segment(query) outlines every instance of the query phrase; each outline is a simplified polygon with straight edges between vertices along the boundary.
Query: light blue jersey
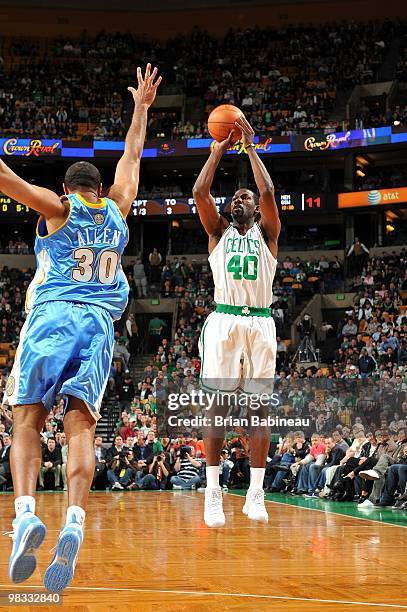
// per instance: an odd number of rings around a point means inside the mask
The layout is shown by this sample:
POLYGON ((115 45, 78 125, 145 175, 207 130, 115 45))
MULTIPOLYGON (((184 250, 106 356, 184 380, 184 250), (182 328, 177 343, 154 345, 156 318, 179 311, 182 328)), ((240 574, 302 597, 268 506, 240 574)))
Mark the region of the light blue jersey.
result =
POLYGON ((83 400, 96 421, 100 416, 100 409, 109 374, 113 354, 114 334, 113 320, 120 318, 127 304, 129 287, 121 266, 121 256, 128 239, 128 228, 116 204, 108 198, 103 198, 100 204, 87 203, 79 194, 68 195, 70 211, 65 223, 49 235, 43 218, 38 223, 35 247, 37 270, 28 290, 26 300, 27 318, 20 334, 20 340, 5 392, 5 399, 9 405, 29 405, 41 402, 47 410, 51 410, 59 393, 68 400, 72 396, 83 400))
POLYGON ((27 292, 26 303, 27 314, 34 306, 53 301, 65 301, 95 305, 106 309, 114 320, 119 319, 127 305, 129 286, 121 266, 121 257, 128 239, 128 230, 127 225, 117 205, 110 198, 102 198, 100 204, 88 203, 80 194, 72 194, 68 196, 70 211, 64 225, 48 235, 45 220, 41 217, 38 223, 35 250, 37 262, 37 270, 27 292))

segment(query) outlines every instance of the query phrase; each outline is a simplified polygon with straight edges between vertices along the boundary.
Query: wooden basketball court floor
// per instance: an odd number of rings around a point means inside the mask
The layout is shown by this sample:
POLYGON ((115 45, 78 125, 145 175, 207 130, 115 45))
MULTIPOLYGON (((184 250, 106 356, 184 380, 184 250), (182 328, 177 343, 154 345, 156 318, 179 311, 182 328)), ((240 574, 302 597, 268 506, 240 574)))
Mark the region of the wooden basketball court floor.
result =
MULTIPOLYGON (((155 492, 134 492, 95 492, 90 495, 84 541, 72 585, 64 592, 61 606, 18 606, 19 610, 125 611, 164 612, 238 611, 353 612, 362 610, 383 611, 407 609, 407 518, 405 513, 375 510, 362 515, 353 504, 330 504, 324 501, 291 498, 281 495, 268 496, 269 524, 252 523, 242 514, 243 492, 226 493, 224 503, 227 524, 223 529, 209 530, 202 520, 204 496, 195 491, 155 492)), ((37 556, 38 568, 24 585, 13 585, 8 581, 7 566, 11 542, 3 535, 0 546, 0 594, 4 609, 17 609, 4 605, 4 594, 42 589, 42 576, 51 558, 68 499, 65 493, 42 493, 37 496, 37 512, 48 528, 47 536, 37 556)), ((0 494, 0 514, 2 533, 9 530, 13 516, 13 497, 9 494, 0 494)))

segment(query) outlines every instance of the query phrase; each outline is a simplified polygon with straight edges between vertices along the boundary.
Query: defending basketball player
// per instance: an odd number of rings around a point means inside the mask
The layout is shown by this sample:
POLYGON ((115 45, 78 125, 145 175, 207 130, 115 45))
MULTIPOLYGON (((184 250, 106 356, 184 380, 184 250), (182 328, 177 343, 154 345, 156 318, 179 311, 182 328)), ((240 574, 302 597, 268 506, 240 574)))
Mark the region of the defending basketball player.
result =
POLYGON ((13 368, 8 381, 6 397, 13 410, 13 442, 11 452, 11 467, 15 496, 16 517, 13 522, 13 547, 9 563, 9 577, 18 584, 30 577, 36 566, 35 554, 46 534, 45 524, 35 515, 35 488, 41 461, 40 432, 59 392, 65 399, 64 428, 69 446, 69 455, 67 467, 68 505, 65 525, 60 533, 54 558, 45 573, 44 584, 50 592, 60 592, 71 582, 83 535, 86 505, 94 471, 95 458, 93 444, 95 429, 111 363, 114 338, 113 321, 119 319, 127 304, 129 287, 121 265, 121 256, 128 239, 128 228, 125 220, 138 189, 140 162, 145 138, 148 109, 154 101, 161 79, 148 63, 145 75, 137 68, 138 88, 128 87, 134 98, 134 113, 126 139, 124 153, 116 167, 114 183, 106 197, 101 197, 101 177, 96 167, 87 162, 77 162, 67 169, 64 185, 65 196, 61 198, 54 192, 25 182, 0 160, 0 191, 40 213, 35 244, 37 270, 26 296, 27 318, 22 330, 13 368))
MULTIPOLYGON (((210 191, 215 172, 221 159, 235 137, 232 131, 226 140, 216 143, 194 186, 193 192, 201 222, 209 237, 209 261, 214 278, 216 311, 210 314, 205 323, 200 336, 201 378, 204 386, 218 388, 221 380, 222 391, 235 391, 239 385, 241 377, 241 359, 243 355, 243 390, 249 394, 256 391, 252 387, 253 382, 272 380, 275 373, 276 351, 276 337, 274 321, 271 316, 272 288, 277 262, 278 239, 281 227, 271 178, 253 146, 254 132, 245 117, 241 115, 236 122, 236 126, 242 133, 242 140, 249 157, 260 199, 249 189, 241 188, 234 194, 231 204, 232 224, 219 214, 210 191)), ((269 431, 252 431, 250 436, 251 458, 250 485, 242 511, 251 519, 267 522, 268 516, 264 502, 263 484, 266 460, 269 446, 269 431)), ((222 506, 222 492, 219 486, 219 459, 224 437, 218 433, 204 438, 207 460, 204 520, 209 527, 218 527, 224 525, 225 517, 222 506)))

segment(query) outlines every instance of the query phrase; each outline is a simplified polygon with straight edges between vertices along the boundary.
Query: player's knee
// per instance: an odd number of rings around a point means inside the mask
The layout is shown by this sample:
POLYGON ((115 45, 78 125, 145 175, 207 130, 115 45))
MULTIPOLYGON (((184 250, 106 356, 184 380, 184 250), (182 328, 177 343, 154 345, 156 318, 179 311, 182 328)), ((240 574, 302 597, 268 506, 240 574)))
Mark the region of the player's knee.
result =
POLYGON ((23 430, 34 430, 39 433, 43 428, 47 414, 43 404, 37 403, 39 404, 25 405, 19 405, 13 406, 13 416, 14 432, 18 433, 23 430))

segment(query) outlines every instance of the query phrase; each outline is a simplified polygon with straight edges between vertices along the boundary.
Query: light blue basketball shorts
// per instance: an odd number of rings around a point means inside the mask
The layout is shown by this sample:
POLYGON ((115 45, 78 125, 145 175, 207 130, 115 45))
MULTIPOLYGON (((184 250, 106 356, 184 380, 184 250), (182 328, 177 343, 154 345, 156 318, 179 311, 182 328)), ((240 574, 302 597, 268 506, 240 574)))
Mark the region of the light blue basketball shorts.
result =
POLYGON ((6 386, 5 399, 10 406, 42 402, 48 411, 52 410, 57 394, 73 396, 83 400, 97 421, 100 417, 100 407, 109 375, 113 352, 114 334, 113 321, 108 311, 103 308, 93 305, 62 301, 52 301, 36 306, 29 314, 22 329, 13 367, 6 386))

